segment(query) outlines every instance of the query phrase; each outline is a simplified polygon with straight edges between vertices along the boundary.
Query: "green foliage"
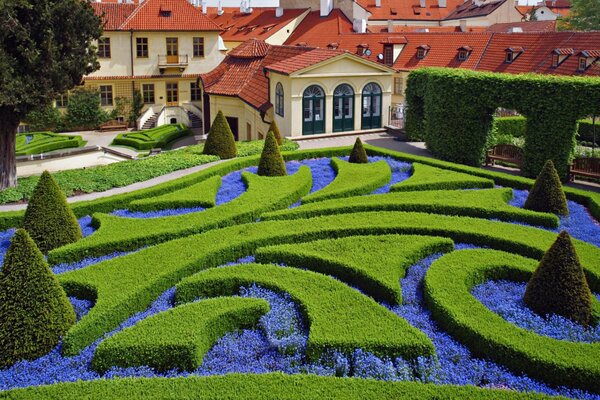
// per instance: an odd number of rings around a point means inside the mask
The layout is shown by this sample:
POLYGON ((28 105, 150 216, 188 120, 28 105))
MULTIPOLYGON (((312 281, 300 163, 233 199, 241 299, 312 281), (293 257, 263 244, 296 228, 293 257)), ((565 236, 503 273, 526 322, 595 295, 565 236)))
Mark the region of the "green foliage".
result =
POLYGON ((600 83, 597 79, 580 77, 565 77, 525 74, 521 75, 477 72, 461 69, 435 68, 425 68, 411 72, 408 81, 407 96, 408 106, 406 127, 409 137, 424 137, 428 148, 435 156, 447 160, 474 166, 479 166, 483 160, 486 146, 492 125, 492 115, 497 106, 514 109, 526 117, 523 175, 531 177, 536 176, 541 170, 546 160, 552 159, 555 163, 559 176, 567 180, 568 168, 574 141, 577 120, 598 111, 597 106, 600 102, 600 83), (586 98, 586 103, 581 103, 580 98, 586 98))
POLYGON ((109 115, 101 108, 100 98, 99 93, 95 90, 83 88, 78 88, 70 93, 69 100, 65 117, 66 124, 70 129, 77 130, 93 130, 98 128, 101 124, 109 119, 109 115))
POLYGON ((554 314, 563 316, 585 326, 590 323, 592 315, 592 295, 569 234, 565 231, 562 231, 540 262, 529 282, 523 299, 525 304, 539 315, 544 316, 554 314))
POLYGON ((269 312, 269 303, 262 299, 240 298, 217 298, 179 306, 146 319, 128 329, 122 331, 102 342, 96 350, 92 362, 92 367, 99 372, 104 372, 115 365, 123 368, 146 365, 163 372, 175 369, 182 371, 193 371, 199 367, 205 355, 223 335, 237 329, 251 328, 257 324, 261 316, 269 312))
POLYGON ((56 134, 51 132, 35 132, 31 133, 17 134, 16 141, 16 155, 19 156, 45 153, 56 150, 68 148, 75 148, 84 146, 86 142, 78 135, 69 136, 56 134), (27 143, 28 136, 32 139, 27 143))
POLYGON ((40 250, 45 254, 51 250, 79 240, 82 236, 81 230, 77 220, 66 201, 66 198, 49 172, 45 171, 41 176, 26 209, 23 223, 23 227, 29 234, 40 250))
POLYGON ((570 12, 568 16, 564 18, 564 24, 567 29, 581 31, 595 31, 600 30, 600 4, 595 0, 572 0, 570 12))
POLYGON ((163 195, 133 201, 128 208, 133 211, 142 211, 144 212, 171 209, 194 207, 203 207, 207 208, 216 206, 216 196, 222 182, 221 176, 214 176, 205 180, 182 189, 177 190, 163 195))
POLYGON ((512 117, 498 117, 494 118, 492 126, 492 135, 506 135, 514 137, 524 137, 526 130, 526 118, 519 116, 512 117))
POLYGON ((416 191, 439 190, 465 189, 478 188, 493 188, 495 183, 491 180, 459 172, 442 169, 419 163, 413 163, 413 173, 411 177, 399 183, 392 185, 390 191, 416 191))
POLYGON ((273 132, 279 146, 283 145, 284 141, 277 124, 275 120, 273 120, 270 125, 268 131, 273 132))
POLYGON ((51 351, 58 343, 60 338, 75 321, 75 313, 65 293, 50 269, 43 256, 25 230, 19 229, 15 234, 7 253, 3 267, 0 273, 0 348, 0 368, 6 368, 23 359, 33 360, 51 351))
POLYGON ((269 131, 266 138, 264 146, 259 163, 258 170, 258 176, 283 176, 287 175, 285 163, 279 149, 279 144, 273 131, 269 131))
POLYGON ((560 215, 568 215, 569 213, 566 197, 559 177, 552 161, 548 160, 541 171, 532 187, 523 208, 535 211, 552 213, 560 215))
POLYGON ((500 189, 484 189, 475 191, 457 190, 437 190, 406 192, 397 192, 368 196, 359 196, 345 199, 342 203, 336 199, 322 201, 317 203, 305 204, 295 208, 275 211, 261 215, 262 220, 294 219, 337 214, 344 214, 356 212, 379 211, 423 212, 437 214, 455 215, 489 219, 497 219, 505 221, 520 221, 535 226, 544 226, 550 228, 556 228, 559 223, 558 217, 552 214, 534 212, 511 206, 506 203, 513 198, 512 189, 504 188, 500 189))
POLYGON ((190 133, 187 127, 182 124, 172 124, 170 125, 163 125, 152 129, 120 134, 116 136, 111 145, 122 145, 132 147, 138 150, 148 150, 154 148, 160 148, 164 147, 169 143, 190 133))
POLYGON ((256 254, 256 261, 260 263, 282 263, 288 266, 303 268, 333 276, 371 296, 377 301, 392 305, 402 303, 401 287, 398 283, 405 275, 407 269, 418 261, 432 254, 450 252, 454 247, 452 240, 446 238, 409 235, 382 235, 380 236, 355 236, 337 239, 315 241, 304 243, 273 246, 259 248, 256 254))
POLYGON ((59 132, 65 129, 63 116, 57 108, 52 104, 49 104, 42 107, 39 107, 32 110, 26 115, 24 119, 29 126, 29 129, 33 131, 50 131, 59 132))
POLYGON ((389 356, 393 358, 400 356, 409 359, 435 354, 433 345, 424 333, 413 327, 407 322, 376 302, 337 280, 323 274, 292 268, 282 268, 275 265, 246 264, 207 270, 186 279, 177 285, 176 298, 177 302, 190 302, 200 296, 205 297, 227 296, 237 294, 240 286, 255 284, 280 292, 287 293, 296 301, 308 324, 307 357, 312 360, 318 359, 326 349, 336 349, 350 355, 357 347, 382 356, 389 356))
POLYGON ((131 103, 130 112, 128 116, 128 121, 130 126, 136 126, 137 120, 140 118, 144 104, 142 95, 139 89, 134 90, 132 99, 131 103))
POLYGON ((223 113, 220 109, 211 126, 204 146, 204 154, 209 155, 214 155, 218 156, 222 159, 227 159, 236 157, 237 150, 236 147, 235 139, 227 121, 223 113))
POLYGON ((536 261, 513 254, 485 249, 487 250, 466 250, 453 252, 434 262, 428 271, 425 279, 424 294, 425 300, 435 319, 445 331, 467 345, 476 355, 488 357, 518 373, 524 373, 533 378, 541 379, 550 384, 580 387, 597 393, 600 389, 600 348, 598 344, 581 343, 558 340, 519 328, 487 308, 476 299, 470 292, 472 288, 489 280, 499 280, 528 281, 537 265, 536 261))
POLYGON ((177 398, 196 399, 206 398, 248 400, 314 400, 316 396, 327 399, 366 400, 394 399, 401 400, 428 400, 442 398, 446 400, 476 399, 483 400, 539 400, 556 398, 532 392, 527 393, 503 389, 491 389, 466 386, 426 384, 411 381, 391 382, 378 381, 373 379, 324 377, 311 374, 301 374, 289 375, 280 373, 260 374, 234 374, 230 374, 204 377, 192 376, 182 378, 129 378, 106 380, 81 381, 55 385, 37 386, 1 392, 0 399, 25 400, 40 398, 68 400, 79 400, 87 396, 99 399, 112 400, 129 400, 133 398, 148 398, 150 393, 164 399, 173 399, 177 398))
POLYGON ((336 177, 333 182, 322 189, 306 196, 302 199, 302 203, 304 204, 326 200, 359 195, 368 194, 374 190, 388 183, 391 178, 391 170, 388 163, 383 160, 365 165, 361 164, 352 164, 337 158, 331 158, 331 167, 336 171, 336 177))
POLYGON ((359 137, 357 137, 353 148, 348 161, 351 163, 368 163, 368 157, 366 152, 359 137))
MULTIPOLYGON (((591 146, 594 141, 594 126, 593 121, 589 120, 580 120, 578 123, 578 139, 579 141, 588 143, 591 146)), ((595 126, 595 140, 596 146, 600 146, 600 120, 597 118, 595 126)))

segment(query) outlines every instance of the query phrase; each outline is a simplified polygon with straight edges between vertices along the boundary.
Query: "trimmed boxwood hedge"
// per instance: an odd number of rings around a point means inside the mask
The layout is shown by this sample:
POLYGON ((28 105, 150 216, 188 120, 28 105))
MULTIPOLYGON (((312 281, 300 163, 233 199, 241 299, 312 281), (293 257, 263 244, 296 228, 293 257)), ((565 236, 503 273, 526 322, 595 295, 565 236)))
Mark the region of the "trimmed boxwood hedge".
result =
POLYGON ((92 362, 92 367, 99 372, 104 372, 114 366, 122 367, 149 366, 159 371, 169 371, 175 369, 182 371, 193 371, 201 365, 204 356, 222 336, 229 332, 239 329, 251 328, 257 324, 261 316, 270 310, 269 303, 262 299, 242 298, 216 298, 179 306, 148 318, 131 327, 120 332, 100 343, 95 352, 92 362))
POLYGON ((81 136, 73 135, 68 136, 51 132, 34 132, 32 133, 27 133, 17 134, 16 139, 16 156, 22 156, 45 153, 56 150, 70 148, 76 148, 84 146, 86 142, 82 138, 81 136), (32 137, 28 144, 27 137, 32 137))
POLYGON ((406 127, 410 137, 424 135, 429 150, 435 155, 443 159, 474 166, 480 165, 484 157, 485 147, 492 124, 492 115, 497 107, 514 109, 527 118, 525 136, 523 175, 531 177, 537 176, 546 160, 553 160, 562 179, 567 179, 569 163, 575 137, 578 120, 599 111, 600 97, 600 81, 594 78, 576 77, 564 77, 532 74, 522 75, 478 72, 461 69, 437 68, 424 68, 413 71, 409 76, 406 97, 408 104, 406 127))
MULTIPOLYGON (((513 117, 500 117, 494 118, 493 126, 492 128, 494 133, 500 135, 509 135, 515 137, 524 137, 526 129, 526 118, 521 116, 515 116, 513 117)), ((593 130, 593 122, 590 120, 579 120, 577 123, 577 140, 583 142, 592 143, 594 139, 593 130)), ((600 121, 596 121, 596 145, 600 145, 600 121)))
POLYGON ((237 294, 240 287, 250 285, 254 283, 272 290, 289 294, 298 305, 307 322, 309 328, 306 355, 310 360, 317 360, 326 350, 335 349, 350 355, 357 347, 381 356, 400 357, 410 360, 434 354, 433 344, 424 333, 413 327, 409 323, 378 303, 335 279, 315 272, 264 264, 244 264, 206 270, 184 280, 177 285, 176 298, 177 302, 188 302, 200 297, 227 296, 237 294))
MULTIPOLYGON (((517 281, 527 281, 537 266, 537 262, 514 254, 491 250, 464 250, 451 253, 434 262, 427 272, 425 279, 424 294, 425 300, 434 317, 444 330, 470 347, 472 351, 481 356, 489 357, 517 372, 524 372, 534 378, 541 379, 551 384, 582 388, 596 392, 600 392, 600 343, 578 343, 553 339, 518 327, 499 316, 480 303, 470 292, 473 287, 486 281, 505 279, 517 281)), ((595 303, 598 316, 598 300, 595 303)))
POLYGON ((419 163, 413 163, 413 174, 406 180, 393 185, 390 189, 392 191, 408 191, 431 190, 444 190, 461 189, 484 188, 493 188, 495 183, 491 180, 459 172, 442 169, 419 163))
POLYGON ((118 134, 113 141, 111 145, 120 145, 132 147, 138 150, 148 150, 154 148, 163 148, 169 143, 190 133, 188 129, 184 124, 171 124, 169 125, 163 125, 152 129, 132 132, 128 133, 118 134))

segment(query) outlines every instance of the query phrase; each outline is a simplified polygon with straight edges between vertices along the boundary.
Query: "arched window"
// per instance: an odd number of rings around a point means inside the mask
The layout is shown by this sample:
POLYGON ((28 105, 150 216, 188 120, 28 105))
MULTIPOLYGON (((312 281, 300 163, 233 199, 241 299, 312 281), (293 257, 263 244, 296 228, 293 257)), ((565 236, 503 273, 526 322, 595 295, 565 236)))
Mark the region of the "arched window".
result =
POLYGON ((354 130, 354 90, 347 84, 343 84, 336 87, 334 91, 333 105, 334 109, 334 123, 333 128, 334 132, 349 131, 354 130))
POLYGON ((276 86, 275 95, 275 110, 276 114, 282 117, 284 116, 284 92, 282 84, 279 81, 276 86))
POLYGON ((380 86, 375 83, 369 83, 364 88, 362 94, 362 116, 361 129, 372 129, 381 127, 382 103, 382 91, 380 86))
POLYGON ((325 95, 323 90, 320 86, 312 85, 305 90, 303 96, 303 134, 307 135, 314 134, 324 133, 325 129, 325 95))

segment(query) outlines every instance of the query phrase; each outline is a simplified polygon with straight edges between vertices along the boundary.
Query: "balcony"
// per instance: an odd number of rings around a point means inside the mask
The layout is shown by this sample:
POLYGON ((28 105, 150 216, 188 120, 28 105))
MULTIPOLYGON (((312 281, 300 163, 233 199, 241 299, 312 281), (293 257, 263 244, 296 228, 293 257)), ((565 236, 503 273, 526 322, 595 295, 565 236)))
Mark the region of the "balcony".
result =
POLYGON ((165 69, 170 68, 179 68, 179 72, 183 72, 188 65, 188 54, 181 54, 179 55, 158 55, 158 66, 160 70, 161 74, 164 73, 165 69))

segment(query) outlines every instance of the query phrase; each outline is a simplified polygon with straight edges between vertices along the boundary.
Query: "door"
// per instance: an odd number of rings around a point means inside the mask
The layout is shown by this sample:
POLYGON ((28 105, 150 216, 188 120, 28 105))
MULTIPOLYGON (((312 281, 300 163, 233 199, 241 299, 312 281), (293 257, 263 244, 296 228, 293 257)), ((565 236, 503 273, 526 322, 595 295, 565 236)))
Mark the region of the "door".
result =
POLYGON ((325 131, 325 100, 324 91, 319 86, 313 85, 306 89, 303 96, 303 135, 310 135, 324 133, 325 131))
POLYGON ((166 38, 167 56, 167 64, 177 64, 179 63, 178 48, 178 38, 166 38))
POLYGON ((334 92, 334 116, 333 131, 336 132, 349 131, 354 130, 354 91, 348 84, 344 84, 337 87, 334 92))
POLYGON ((208 94, 204 92, 203 95, 203 115, 204 119, 203 123, 204 129, 204 133, 207 134, 209 132, 211 124, 210 102, 210 98, 208 94))
POLYGON ((235 139, 235 141, 239 141, 239 137, 238 118, 236 117, 226 117, 226 119, 229 125, 235 139))
POLYGON ((373 129, 381 127, 382 119, 382 92, 380 87, 375 83, 370 83, 363 88, 362 97, 362 116, 361 129, 373 129))
POLYGON ((166 85, 167 102, 167 106, 177 106, 179 105, 178 96, 178 83, 176 82, 168 82, 166 85))

